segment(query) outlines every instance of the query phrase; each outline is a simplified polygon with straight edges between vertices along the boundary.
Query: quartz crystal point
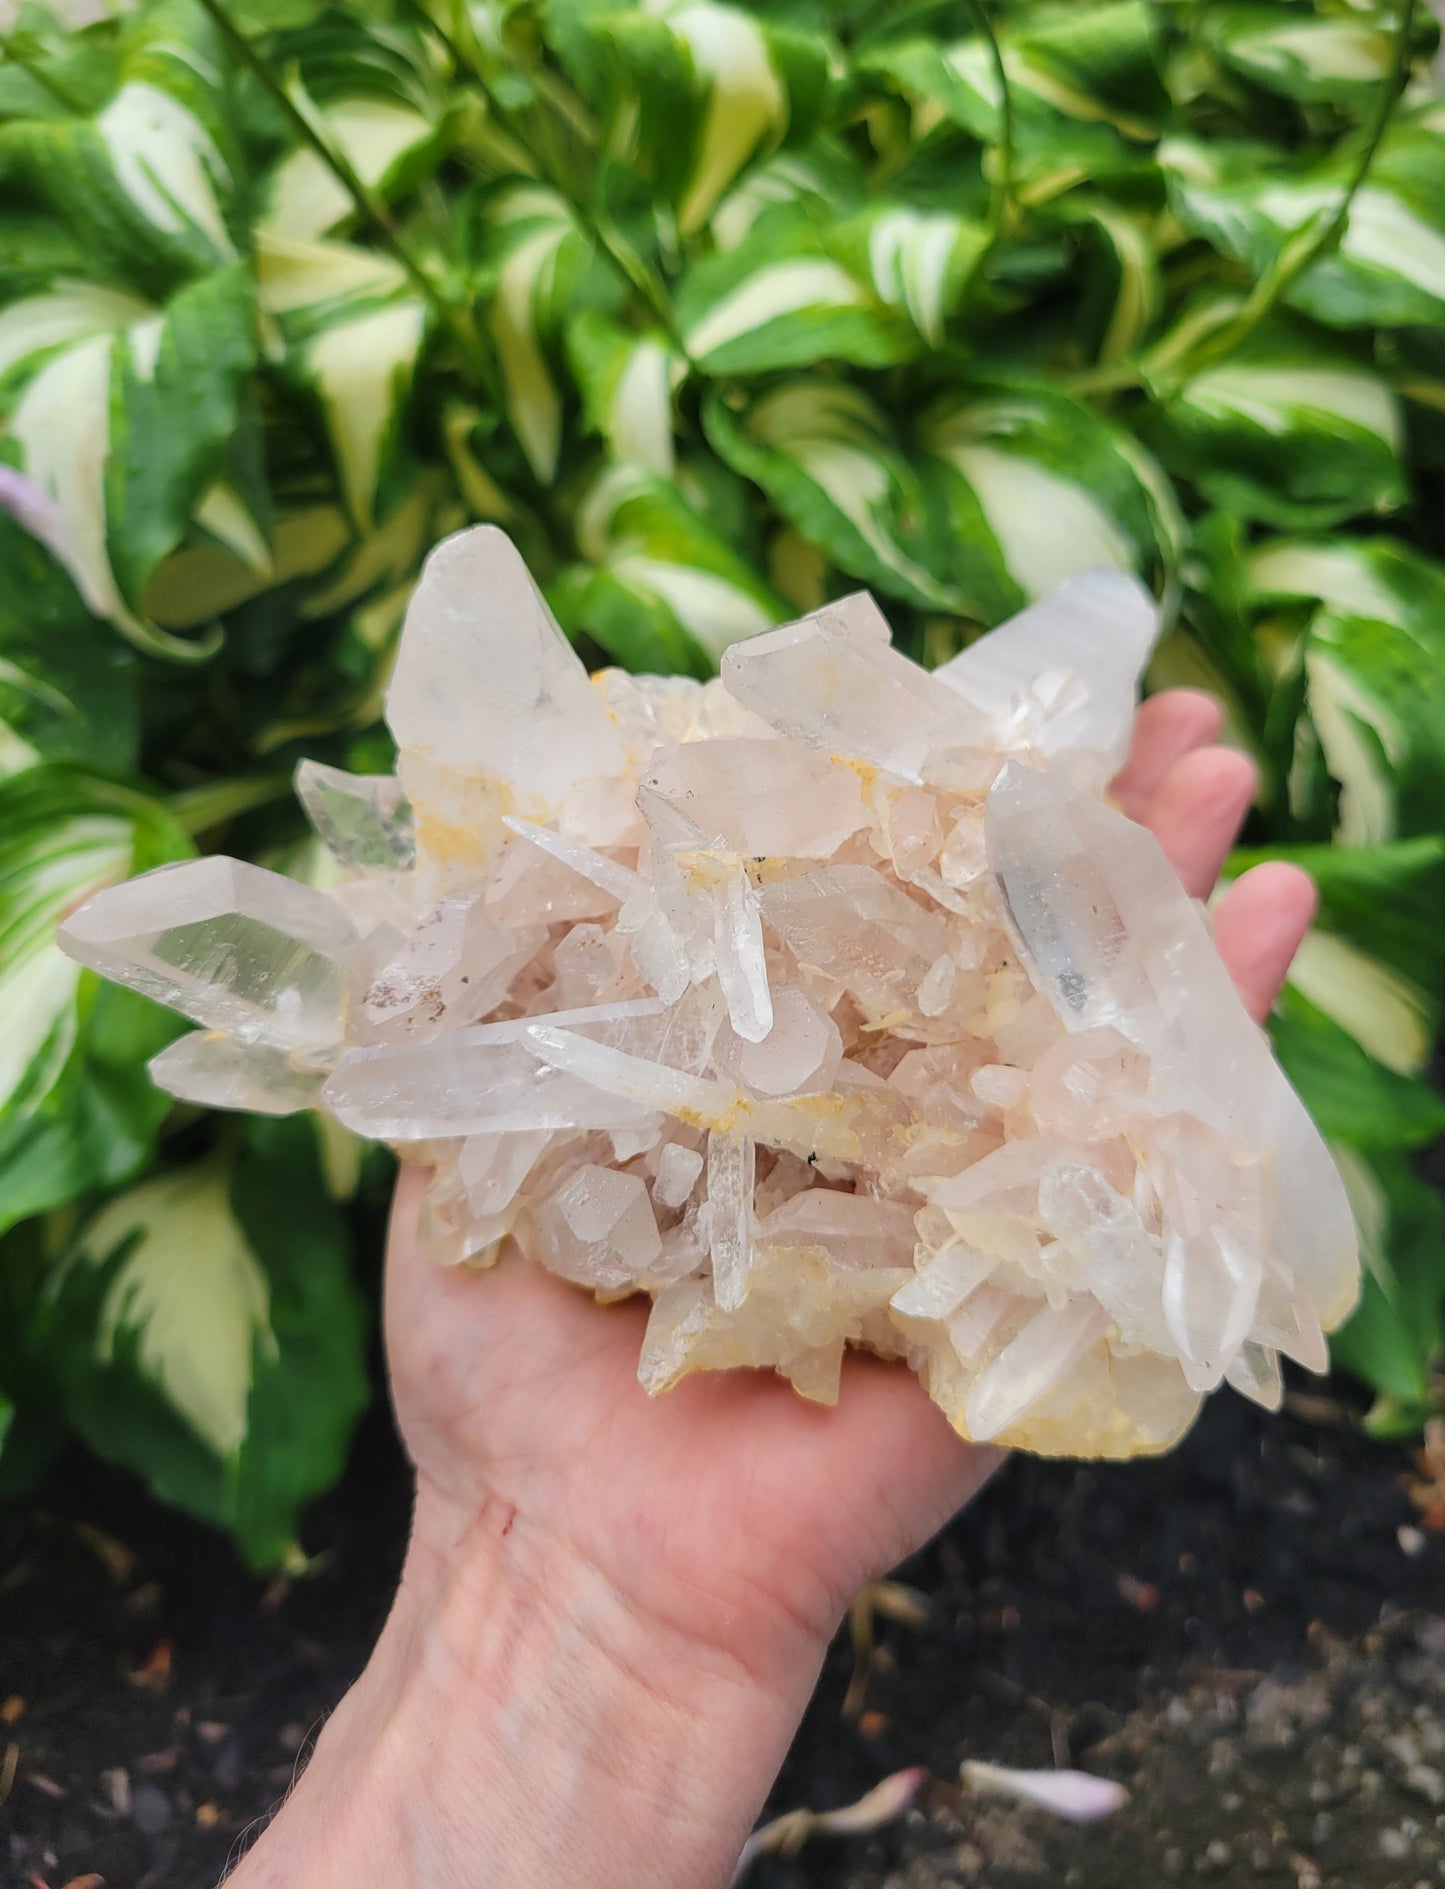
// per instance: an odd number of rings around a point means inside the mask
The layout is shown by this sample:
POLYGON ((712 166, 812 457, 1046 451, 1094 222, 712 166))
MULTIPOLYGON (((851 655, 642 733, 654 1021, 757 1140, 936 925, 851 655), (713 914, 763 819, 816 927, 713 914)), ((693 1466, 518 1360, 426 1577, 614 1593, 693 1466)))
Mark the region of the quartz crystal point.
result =
POLYGON ((445 868, 488 863, 505 837, 498 824, 505 813, 548 818, 580 782, 617 775, 624 761, 617 731, 514 546, 497 528, 482 526, 448 538, 430 555, 409 608, 387 703, 388 720, 401 752, 400 776, 417 814, 431 861, 445 868))
POLYGON ((165 868, 96 896, 61 934, 71 955, 201 1024, 150 1065, 159 1084, 193 1103, 283 1113, 314 1106, 436 1168, 423 1231, 437 1257, 479 1266, 517 1254, 607 1301, 638 1292, 654 1300, 638 1372, 653 1393, 698 1369, 771 1366, 810 1399, 833 1401, 848 1346, 907 1362, 961 1434, 1051 1453, 1122 1457, 1167 1448, 1217 1385, 1277 1405, 1282 1354, 1316 1370, 1357 1289, 1356 1234, 1331 1156, 1236 996, 1202 919, 1152 839, 1106 803, 1157 625, 1146 593, 1114 571, 1075 578, 929 675, 894 650, 882 612, 862 594, 729 649, 720 681, 585 673, 506 537, 482 527, 447 540, 429 559, 408 613, 387 706, 400 754, 396 779, 303 763, 297 791, 330 860, 327 892, 219 857, 165 868))
POLYGON ((1070 755, 1095 786, 1101 788, 1125 757, 1140 681, 1158 630, 1153 602, 1139 584, 1118 572, 1100 570, 1069 579, 1050 594, 933 672, 989 720, 995 747, 1029 746, 1044 759, 1070 755))

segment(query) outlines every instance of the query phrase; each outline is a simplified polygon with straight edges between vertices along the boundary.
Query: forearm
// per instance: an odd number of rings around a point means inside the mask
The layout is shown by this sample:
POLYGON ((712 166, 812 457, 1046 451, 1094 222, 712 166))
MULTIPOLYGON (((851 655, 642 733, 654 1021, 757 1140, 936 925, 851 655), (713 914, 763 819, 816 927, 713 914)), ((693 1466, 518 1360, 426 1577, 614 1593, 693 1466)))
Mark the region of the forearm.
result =
POLYGON ((714 1649, 681 1643, 638 1616, 596 1571, 537 1542, 499 1541, 486 1532, 446 1557, 416 1541, 392 1616, 364 1673, 328 1724, 296 1791, 231 1882, 235 1889, 514 1889, 586 1882, 588 1889, 701 1889, 725 1882, 773 1779, 815 1678, 821 1647, 804 1642, 765 1683, 714 1649))

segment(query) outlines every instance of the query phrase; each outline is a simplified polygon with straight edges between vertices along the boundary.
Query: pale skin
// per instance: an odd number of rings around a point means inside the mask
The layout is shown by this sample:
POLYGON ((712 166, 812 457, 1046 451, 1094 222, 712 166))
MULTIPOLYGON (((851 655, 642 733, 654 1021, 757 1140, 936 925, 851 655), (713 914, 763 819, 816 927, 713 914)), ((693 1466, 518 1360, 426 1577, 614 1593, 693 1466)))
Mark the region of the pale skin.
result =
MULTIPOLYGON (((745 1372, 691 1379, 654 1402, 635 1381, 644 1306, 602 1307, 538 1269, 505 1263, 487 1274, 440 1268, 419 1254, 414 1233, 427 1176, 411 1169, 398 1187, 388 1258, 386 1331, 392 1394, 418 1487, 412 1535, 395 1607, 364 1673, 332 1717, 294 1794, 231 1880, 234 1889, 571 1889, 706 1889, 726 1883, 803 1713, 830 1637, 855 1591, 918 1549, 998 1466, 998 1452, 961 1442, 904 1368, 850 1357, 836 1410, 805 1404, 776 1376, 745 1372)), ((1152 829, 1192 895, 1208 895, 1251 801, 1255 772, 1245 757, 1217 746, 1219 706, 1193 691, 1168 691, 1145 704, 1113 794, 1125 811, 1152 829)), ((1314 888, 1296 868, 1272 863, 1244 875, 1215 908, 1215 937, 1244 1002, 1263 1019, 1314 913, 1314 888)))

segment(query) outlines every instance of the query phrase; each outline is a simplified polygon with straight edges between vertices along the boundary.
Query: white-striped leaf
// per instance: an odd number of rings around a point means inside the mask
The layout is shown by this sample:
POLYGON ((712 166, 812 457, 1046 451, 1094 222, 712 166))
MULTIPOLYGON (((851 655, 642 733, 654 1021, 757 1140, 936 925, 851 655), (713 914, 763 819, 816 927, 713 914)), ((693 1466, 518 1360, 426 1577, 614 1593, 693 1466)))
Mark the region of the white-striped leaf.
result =
MULTIPOLYGON (((1420 554, 1384 539, 1343 544, 1280 540, 1255 555, 1247 567, 1248 582, 1261 603, 1279 599, 1319 600, 1302 647, 1309 725, 1326 773, 1338 789, 1337 830, 1341 843, 1358 846, 1437 831, 1445 792, 1445 730, 1436 706, 1445 677, 1445 570, 1420 554)), ((1318 814, 1306 740, 1291 781, 1291 801, 1300 818, 1318 814)))
MULTIPOLYGON (((412 176, 419 156, 430 148, 442 149, 436 120, 413 105, 368 95, 330 99, 317 111, 326 137, 366 185, 386 196, 402 175, 412 176)), ((289 153, 269 180, 267 210, 261 226, 267 233, 302 241, 314 240, 355 217, 355 203, 330 168, 314 150, 305 145, 289 153)))
POLYGON ((1152 500, 1138 469, 1139 451, 1092 411, 1055 393, 1033 390, 1003 393, 984 391, 944 398, 923 418, 919 444, 939 477, 950 528, 947 535, 955 586, 970 599, 972 613, 991 621, 1044 594, 1066 578, 1100 566, 1147 570, 1158 553, 1152 500))
MULTIPOLYGON (((1035 200, 1044 200, 1088 177, 1096 182, 1140 164, 1133 146, 1156 136, 1165 101, 1158 68, 1158 25, 1153 9, 1135 0, 1086 7, 1022 9, 998 22, 1000 46, 1011 103, 1015 180, 1035 200)), ((956 126, 982 144, 997 147, 1003 135, 1002 97, 991 48, 977 31, 953 41, 908 25, 894 38, 881 33, 862 55, 861 68, 903 95, 912 105, 915 140, 942 126, 956 126)))
POLYGON ((1426 651, 1445 642, 1445 566, 1395 539, 1373 536, 1355 539, 1272 538, 1250 555, 1245 570, 1250 594, 1261 600, 1305 600, 1322 603, 1335 614, 1373 618, 1405 631, 1426 651))
POLYGON ((860 208, 867 198, 867 181, 861 167, 843 147, 817 139, 805 151, 784 150, 749 170, 719 202, 709 220, 709 232, 718 251, 732 250, 747 236, 762 215, 781 206, 810 209, 816 219, 837 216, 845 206, 860 208))
POLYGON ((931 350, 943 346, 947 318, 952 314, 969 279, 987 251, 990 239, 986 224, 945 210, 925 209, 901 202, 880 204, 840 230, 836 246, 845 257, 857 246, 862 251, 858 261, 884 305, 904 315, 921 341, 931 350))
POLYGON ((668 478, 674 464, 674 391, 685 370, 685 361, 665 335, 655 330, 639 332, 621 327, 598 312, 589 309, 567 324, 567 355, 581 393, 587 422, 606 442, 613 457, 668 478))
POLYGON ((68 1420, 99 1453, 141 1474, 157 1494, 232 1532, 253 1566, 271 1567, 293 1552, 299 1508, 334 1479, 366 1391, 361 1308, 350 1274, 346 1232, 317 1167, 315 1139, 305 1122, 254 1126, 240 1155, 212 1154, 189 1168, 152 1177, 104 1206, 53 1269, 37 1343, 57 1373, 68 1420))
POLYGON ((427 310, 419 295, 408 291, 405 273, 391 258, 346 243, 304 239, 265 230, 257 234, 256 255, 258 291, 263 308, 277 320, 287 348, 282 372, 315 401, 323 420, 347 509, 358 531, 370 530, 378 491, 411 389, 426 330, 427 310))
POLYGON ((491 286, 486 321, 502 369, 508 417, 530 466, 540 480, 550 481, 556 470, 561 441, 563 401, 548 353, 560 330, 573 285, 591 250, 566 202, 551 189, 524 183, 499 192, 487 207, 485 218, 490 250, 483 266, 491 286))
POLYGON ((28 297, 0 314, 0 358, 11 362, 10 397, 0 443, 62 521, 70 566, 88 606, 142 645, 170 655, 206 653, 157 633, 144 619, 140 597, 157 565, 179 543, 212 484, 238 423, 243 385, 255 359, 251 288, 239 265, 197 280, 162 307, 149 308, 113 291, 65 283, 51 297, 28 297))
POLYGON ((115 280, 140 285, 211 269, 235 259, 237 251, 228 219, 237 182, 218 91, 215 40, 204 15, 176 8, 143 13, 121 39, 114 86, 89 116, 43 116, 0 124, 0 181, 24 182, 81 241, 92 270, 115 280))
POLYGON ((1201 38, 1224 64, 1266 89, 1309 104, 1345 105, 1359 111, 1376 103, 1393 64, 1392 22, 1380 16, 1316 15, 1292 4, 1215 6, 1201 15, 1201 38))
POLYGON ((733 469, 755 482, 799 532, 852 578, 885 594, 931 609, 967 608, 966 602, 941 574, 949 566, 944 542, 919 469, 885 413, 860 390, 840 380, 820 376, 789 380, 761 395, 737 412, 716 394, 704 406, 704 420, 711 445, 733 469))
POLYGON ((1355 355, 1323 343, 1313 334, 1287 327, 1195 375, 1180 388, 1165 408, 1166 450, 1174 470, 1230 515, 1297 529, 1332 525, 1362 513, 1391 511, 1406 498, 1403 427, 1398 401, 1383 376, 1355 355))
MULTIPOLYGON (((144 1058, 130 1063, 124 1104, 89 1063, 80 969, 55 946, 55 931, 69 911, 105 885, 190 852, 188 839, 158 807, 135 794, 59 767, 35 766, 0 782, 0 1004, 7 1021, 0 1053, 0 1229, 25 1214, 54 1206, 98 1181, 123 1179, 144 1155, 158 1118, 134 1098, 144 1058)), ((174 1033, 150 1021, 146 1054, 174 1033)))
POLYGON ((858 241, 860 269, 846 267, 838 252, 799 211, 785 209, 763 216, 744 240, 731 250, 697 263, 682 283, 677 300, 678 319, 688 356, 710 374, 739 374, 808 366, 830 360, 861 366, 896 364, 919 350, 912 324, 887 303, 903 301, 898 251, 883 244, 878 263, 891 297, 869 277, 865 242, 858 241))
POLYGON ((1098 347, 1098 359, 1103 364, 1123 359, 1135 353, 1159 316, 1164 298, 1158 255, 1158 236, 1154 218, 1127 209, 1098 194, 1079 191, 1068 195, 1059 205, 1059 214, 1076 226, 1096 229, 1113 261, 1113 278, 1098 347))
POLYGON ((602 475, 583 500, 577 518, 578 545, 591 566, 571 573, 564 587, 564 617, 570 630, 584 630, 626 666, 710 673, 728 645, 771 627, 787 613, 784 604, 666 480, 635 466, 616 466, 602 475))
POLYGON ((1359 844, 1436 830, 1445 796, 1445 731, 1436 705, 1445 665, 1445 646, 1425 646, 1407 632, 1375 620, 1320 611, 1312 623, 1306 648, 1307 706, 1329 772, 1341 789, 1337 831, 1343 844, 1359 844))
POLYGON ((819 34, 795 32, 747 8, 714 0, 654 0, 638 5, 628 3, 554 12, 555 46, 590 106, 610 125, 610 141, 619 159, 650 171, 672 205, 683 233, 700 231, 719 200, 746 167, 769 155, 787 138, 800 138, 812 124, 826 89, 826 45, 819 34))
MULTIPOLYGON (((1405 120, 1389 132, 1350 208, 1346 226, 1337 243, 1288 284, 1286 298, 1294 305, 1332 326, 1439 324, 1445 317, 1445 141, 1430 126, 1405 120)), ((1299 232, 1326 225, 1343 199, 1353 164, 1348 152, 1310 169, 1288 169, 1268 147, 1215 145, 1174 137, 1159 148, 1174 210, 1186 227, 1261 276, 1299 232)))
POLYGON ((419 297, 408 296, 329 323, 305 346, 302 369, 322 407, 348 509, 361 530, 371 526, 379 482, 398 433, 425 334, 426 307, 419 297))

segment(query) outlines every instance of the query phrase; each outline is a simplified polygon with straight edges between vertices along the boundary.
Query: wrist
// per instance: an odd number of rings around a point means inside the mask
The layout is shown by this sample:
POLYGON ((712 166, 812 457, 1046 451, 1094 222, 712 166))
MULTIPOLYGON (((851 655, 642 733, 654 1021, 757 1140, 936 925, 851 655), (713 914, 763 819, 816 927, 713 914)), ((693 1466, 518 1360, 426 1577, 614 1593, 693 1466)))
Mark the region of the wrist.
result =
POLYGON ((300 1786, 234 1880, 237 1889, 368 1889, 372 1883, 416 1889, 536 1889, 577 1880, 594 1889, 655 1889, 726 1882, 806 1704, 824 1650, 821 1637, 802 1631, 764 1678, 713 1645, 697 1643, 645 1612, 594 1567, 499 1505, 485 1505, 461 1534, 422 1500, 396 1604, 367 1668, 325 1729, 300 1786))

